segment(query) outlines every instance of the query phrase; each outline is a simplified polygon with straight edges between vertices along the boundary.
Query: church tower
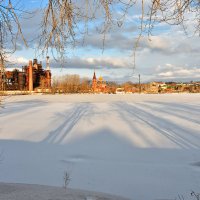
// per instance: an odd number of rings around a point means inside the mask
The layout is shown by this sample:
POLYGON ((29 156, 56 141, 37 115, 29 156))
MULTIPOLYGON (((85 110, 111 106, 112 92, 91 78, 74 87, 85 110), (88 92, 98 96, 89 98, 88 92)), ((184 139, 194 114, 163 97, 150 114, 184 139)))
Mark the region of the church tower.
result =
POLYGON ((97 81, 95 71, 94 72, 92 82, 92 91, 95 92, 97 87, 97 81))

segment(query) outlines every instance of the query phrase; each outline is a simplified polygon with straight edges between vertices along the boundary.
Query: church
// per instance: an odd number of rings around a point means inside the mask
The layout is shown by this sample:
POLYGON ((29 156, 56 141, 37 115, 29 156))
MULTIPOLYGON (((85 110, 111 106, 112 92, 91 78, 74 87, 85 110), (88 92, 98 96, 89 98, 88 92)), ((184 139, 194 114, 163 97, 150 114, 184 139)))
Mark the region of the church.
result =
POLYGON ((106 86, 106 81, 104 81, 102 76, 101 76, 97 79, 95 71, 94 72, 92 82, 92 92, 95 93, 107 93, 108 91, 107 84, 106 86))

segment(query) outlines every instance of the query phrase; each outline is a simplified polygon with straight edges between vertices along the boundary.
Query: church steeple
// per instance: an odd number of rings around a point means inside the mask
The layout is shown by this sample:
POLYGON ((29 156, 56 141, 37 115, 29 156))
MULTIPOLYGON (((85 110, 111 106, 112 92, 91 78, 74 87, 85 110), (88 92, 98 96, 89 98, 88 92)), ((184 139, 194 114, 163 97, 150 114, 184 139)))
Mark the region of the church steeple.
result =
POLYGON ((96 75, 94 70, 93 79, 94 80, 96 80, 96 75))
POLYGON ((97 87, 97 81, 95 71, 94 72, 92 82, 92 88, 93 92, 95 92, 97 87))

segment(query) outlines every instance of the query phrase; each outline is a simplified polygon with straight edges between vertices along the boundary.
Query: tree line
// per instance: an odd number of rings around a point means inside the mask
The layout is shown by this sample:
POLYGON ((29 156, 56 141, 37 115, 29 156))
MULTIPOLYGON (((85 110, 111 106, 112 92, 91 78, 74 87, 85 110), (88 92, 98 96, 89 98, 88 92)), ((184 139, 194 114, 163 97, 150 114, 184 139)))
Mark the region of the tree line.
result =
POLYGON ((80 76, 76 74, 71 74, 73 75, 66 75, 59 77, 53 78, 52 89, 52 93, 57 93, 55 92, 62 93, 88 93, 90 90, 91 81, 87 78, 80 78, 80 76))
MULTIPOLYGON (((93 93, 92 88, 92 80, 86 77, 81 78, 78 74, 69 74, 58 77, 54 77, 52 81, 52 87, 51 92, 54 93, 93 93)), ((125 89, 125 91, 132 91, 130 90, 134 87, 139 88, 139 85, 131 82, 130 81, 128 82, 122 83, 120 84, 113 81, 106 81, 106 86, 107 88, 106 93, 114 94, 115 93, 117 88, 121 87, 125 89)))

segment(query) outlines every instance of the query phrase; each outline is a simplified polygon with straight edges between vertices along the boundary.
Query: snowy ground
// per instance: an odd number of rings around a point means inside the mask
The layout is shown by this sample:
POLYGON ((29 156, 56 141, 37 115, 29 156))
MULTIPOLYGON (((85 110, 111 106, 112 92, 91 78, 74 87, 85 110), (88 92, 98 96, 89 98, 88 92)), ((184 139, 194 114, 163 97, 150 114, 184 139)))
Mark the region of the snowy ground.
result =
POLYGON ((174 199, 180 195, 184 195, 185 199, 191 199, 189 195, 192 190, 200 193, 200 94, 177 94, 155 95, 128 95, 60 95, 50 96, 46 95, 16 96, 6 98, 3 104, 4 108, 0 108, 0 148, 3 158, 0 165, 0 182, 6 182, 40 184, 56 186, 63 186, 63 176, 65 171, 69 172, 71 180, 68 187, 118 195, 135 200, 163 200, 174 199))
POLYGON ((0 183, 0 199, 3 200, 128 200, 121 197, 114 196, 100 193, 71 189, 66 189, 62 187, 36 185, 24 184, 18 184, 0 183))

